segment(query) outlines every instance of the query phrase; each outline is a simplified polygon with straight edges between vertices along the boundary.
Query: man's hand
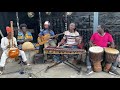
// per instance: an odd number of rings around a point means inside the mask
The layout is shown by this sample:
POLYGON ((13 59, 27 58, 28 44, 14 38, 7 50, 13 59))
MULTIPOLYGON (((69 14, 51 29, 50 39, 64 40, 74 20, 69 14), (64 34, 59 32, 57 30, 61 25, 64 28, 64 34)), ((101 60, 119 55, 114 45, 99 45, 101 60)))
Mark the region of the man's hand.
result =
POLYGON ((58 44, 57 48, 59 48, 61 46, 58 44))
POLYGON ((8 45, 7 48, 10 48, 10 45, 8 45))
POLYGON ((98 46, 92 42, 94 41, 90 41, 89 43, 90 47, 94 46, 98 46))
POLYGON ((57 35, 56 33, 55 38, 58 38, 58 34, 57 35))
POLYGON ((92 44, 92 46, 96 46, 96 44, 92 44))
POLYGON ((113 48, 115 48, 115 46, 114 42, 111 42, 111 43, 110 47, 113 48))
POLYGON ((97 46, 96 44, 90 43, 90 47, 97 46))
POLYGON ((115 46, 113 45, 109 46, 112 48, 115 48, 115 46))
POLYGON ((16 47, 17 49, 17 47, 14 43, 14 47, 16 47))
POLYGON ((74 45, 70 44, 69 47, 72 47, 74 45))

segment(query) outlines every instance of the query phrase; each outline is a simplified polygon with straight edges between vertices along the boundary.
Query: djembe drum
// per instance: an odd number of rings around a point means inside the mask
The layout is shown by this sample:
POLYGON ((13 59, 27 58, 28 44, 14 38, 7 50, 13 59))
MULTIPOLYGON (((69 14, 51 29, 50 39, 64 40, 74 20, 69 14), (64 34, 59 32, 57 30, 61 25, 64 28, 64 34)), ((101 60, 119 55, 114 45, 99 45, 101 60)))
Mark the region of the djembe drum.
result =
POLYGON ((35 49, 34 45, 30 42, 25 42, 24 44, 23 42, 22 49, 22 50, 26 51, 27 50, 35 50, 35 49))
POLYGON ((26 42, 24 43, 23 43, 22 48, 23 52, 24 50, 29 63, 33 63, 33 57, 36 53, 34 45, 30 42, 26 42))
POLYGON ((94 47, 90 47, 89 50, 89 55, 91 62, 92 60, 93 65, 93 69, 95 72, 99 72, 102 71, 101 61, 103 60, 103 56, 104 50, 102 47, 96 46, 92 46, 94 47))
POLYGON ((119 54, 119 51, 116 49, 111 48, 107 47, 106 49, 105 47, 105 59, 107 63, 106 62, 105 66, 104 70, 106 71, 109 71, 111 67, 111 63, 115 62, 119 54))

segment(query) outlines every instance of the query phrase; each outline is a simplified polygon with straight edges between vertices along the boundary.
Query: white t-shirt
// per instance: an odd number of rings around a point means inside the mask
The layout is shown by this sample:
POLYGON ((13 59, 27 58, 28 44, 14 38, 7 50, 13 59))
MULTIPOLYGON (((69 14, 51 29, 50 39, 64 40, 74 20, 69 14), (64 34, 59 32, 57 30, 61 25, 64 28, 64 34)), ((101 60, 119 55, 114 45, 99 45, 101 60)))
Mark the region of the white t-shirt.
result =
MULTIPOLYGON (((7 37, 3 37, 1 40, 1 48, 4 50, 2 51, 6 50, 8 45, 9 45, 9 41, 7 37)), ((15 44, 17 48, 17 42, 15 37, 13 37, 13 46, 15 44)), ((12 45, 12 38, 10 41, 10 48, 12 45)))
POLYGON ((66 41, 66 44, 72 44, 76 43, 75 39, 77 38, 75 37, 79 37, 79 34, 76 30, 74 33, 68 32, 70 31, 65 31, 65 33, 63 39, 66 39, 67 43, 66 41))

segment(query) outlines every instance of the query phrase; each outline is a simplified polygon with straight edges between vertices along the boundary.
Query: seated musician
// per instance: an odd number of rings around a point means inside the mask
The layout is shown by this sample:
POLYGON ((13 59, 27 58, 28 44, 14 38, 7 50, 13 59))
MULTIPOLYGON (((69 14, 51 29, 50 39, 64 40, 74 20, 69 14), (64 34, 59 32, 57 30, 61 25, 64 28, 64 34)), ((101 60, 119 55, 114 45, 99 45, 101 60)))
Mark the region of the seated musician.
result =
MULTIPOLYGON (((79 35, 79 33, 76 31, 75 23, 70 23, 70 25, 69 25, 69 30, 68 31, 65 31, 64 36, 60 43, 59 42, 57 47, 60 47, 60 46, 64 48, 78 48, 78 46, 77 46, 79 44, 77 43, 77 39, 79 38, 80 35, 79 35), (61 45, 62 45, 62 46, 61 45)), ((54 61, 56 61, 56 62, 60 62, 60 55, 56 55, 54 56, 54 61)), ((76 57, 74 57, 73 63, 75 63, 76 64, 77 63, 76 57)))
MULTIPOLYGON (((50 29, 50 22, 49 21, 45 21, 44 25, 44 29, 40 30, 39 36, 40 38, 45 35, 50 34, 50 36, 54 36, 55 35, 54 31, 50 29)), ((49 46, 56 47, 56 40, 52 38, 51 38, 48 40, 49 41, 44 44, 44 48, 45 48, 49 46)), ((45 55, 44 58, 44 60, 47 60, 47 55, 45 55)), ((57 34, 56 37, 54 38, 57 38, 57 34)))
POLYGON ((85 49, 83 41, 83 37, 80 36, 77 40, 76 38, 76 42, 78 42, 78 45, 77 45, 79 49, 85 49))
MULTIPOLYGON (((93 46, 98 46, 103 47, 103 48, 108 46, 108 42, 112 43, 110 45, 111 48, 114 48, 114 41, 112 37, 112 35, 107 32, 106 33, 106 29, 105 25, 99 25, 97 28, 97 32, 93 34, 90 40, 90 45, 93 46)), ((112 65, 109 71, 107 72, 109 73, 116 74, 114 75, 118 75, 120 74, 116 71, 116 67, 118 63, 117 60, 113 63, 111 63, 112 65)), ((91 74, 92 72, 93 74, 92 65, 91 67, 91 62, 88 58, 86 62, 87 66, 87 75, 91 74)))
MULTIPOLYGON (((1 40, 1 47, 3 50, 2 57, 1 55, 0 68, 0 74, 4 73, 3 72, 3 68, 5 65, 6 61, 8 57, 8 48, 10 48, 12 44, 12 37, 11 39, 12 35, 11 37, 13 31, 12 30, 10 27, 6 27, 7 35, 7 37, 3 37, 1 40)), ((26 66, 27 65, 31 65, 29 64, 28 64, 26 56, 24 52, 25 51, 19 50, 20 52, 21 57, 22 55, 22 59, 26 66)), ((13 37, 14 48, 15 47, 17 47, 17 42, 15 37, 13 37)), ((14 36, 14 33, 13 34, 14 36)))
MULTIPOLYGON (((27 25, 25 24, 21 24, 20 27, 20 31, 19 29, 18 34, 17 41, 19 45, 20 45, 27 41, 30 42, 33 40, 33 36, 32 36, 31 32, 27 31, 27 25)), ((21 50, 21 47, 20 48, 21 50)))

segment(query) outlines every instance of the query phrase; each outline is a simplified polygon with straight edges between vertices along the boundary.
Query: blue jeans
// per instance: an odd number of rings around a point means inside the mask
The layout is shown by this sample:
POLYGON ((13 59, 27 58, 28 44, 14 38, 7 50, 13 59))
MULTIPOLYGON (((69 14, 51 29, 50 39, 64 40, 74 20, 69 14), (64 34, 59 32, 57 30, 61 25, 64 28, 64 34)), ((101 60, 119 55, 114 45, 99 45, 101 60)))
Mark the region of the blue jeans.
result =
MULTIPOLYGON (((53 60, 56 62, 62 62, 61 57, 61 55, 59 54, 55 55, 53 55, 53 60)), ((62 47, 64 48, 77 48, 75 49, 79 48, 75 45, 73 46, 69 47, 67 46, 62 47)))

